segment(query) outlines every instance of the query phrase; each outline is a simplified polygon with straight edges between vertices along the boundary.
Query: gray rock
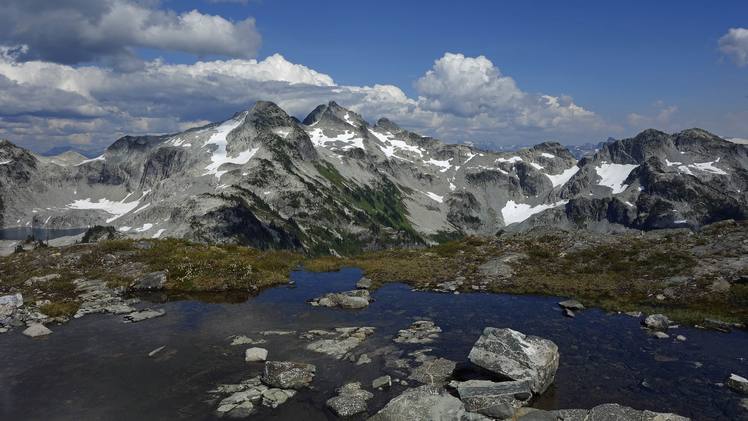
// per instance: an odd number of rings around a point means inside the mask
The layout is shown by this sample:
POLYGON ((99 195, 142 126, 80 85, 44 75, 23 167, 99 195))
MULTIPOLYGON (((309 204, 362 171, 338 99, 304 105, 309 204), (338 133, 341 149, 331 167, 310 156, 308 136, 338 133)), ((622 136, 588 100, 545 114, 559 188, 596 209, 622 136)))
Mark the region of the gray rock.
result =
POLYGON ((245 362, 259 362, 267 360, 268 353, 267 349, 257 347, 248 348, 245 352, 245 362))
POLYGON ((736 374, 731 374, 729 378, 727 379, 726 384, 729 388, 737 392, 748 395, 748 379, 745 378, 736 374))
POLYGON ((167 271, 158 271, 145 274, 136 280, 130 285, 130 289, 138 291, 153 290, 159 290, 163 289, 166 283, 167 279, 167 271))
POLYGON ((410 328, 404 329, 399 331, 397 336, 393 340, 398 343, 423 344, 432 342, 439 337, 439 334, 442 330, 431 321, 425 320, 420 320, 411 324, 410 328))
POLYGON ((456 362, 442 358, 436 358, 438 359, 429 360, 424 362, 418 367, 413 370, 409 378, 424 384, 442 385, 450 378, 456 366, 456 362))
POLYGON ((372 362, 371 358, 366 354, 361 354, 358 359, 356 363, 356 365, 361 365, 368 364, 372 362))
POLYGON ((669 337, 669 335, 667 333, 659 331, 655 331, 651 334, 656 338, 661 339, 668 339, 669 337))
POLYGON ((163 316, 166 314, 165 310, 161 310, 143 309, 145 310, 136 311, 128 314, 124 316, 124 323, 134 323, 154 318, 163 316))
POLYGON ((163 350, 167 346, 163 345, 165 346, 161 346, 153 350, 148 353, 148 357, 152 357, 154 356, 163 350))
POLYGON ((567 308, 563 309, 564 316, 571 318, 573 318, 575 317, 575 313, 570 309, 567 308))
POLYGON ((363 277, 356 283, 356 288, 359 289, 367 289, 371 288, 372 284, 372 282, 369 278, 363 277))
POLYGON ((240 335, 241 336, 236 336, 232 338, 230 345, 234 346, 241 345, 256 345, 263 344, 267 342, 265 339, 254 339, 246 336, 240 335))
POLYGON ((562 301, 558 303, 562 308, 572 310, 583 310, 586 308, 583 304, 576 300, 572 299, 568 300, 562 301))
POLYGON ((467 411, 479 413, 494 418, 511 418, 515 415, 515 411, 526 404, 533 395, 526 381, 495 382, 483 380, 471 380, 464 382, 457 383, 457 389, 460 399, 465 405, 467 411))
POLYGON ((482 415, 467 412, 462 402, 457 398, 449 394, 442 388, 431 385, 425 385, 416 388, 408 389, 398 396, 389 401, 385 407, 368 420, 373 421, 432 421, 436 420, 443 421, 452 420, 469 421, 486 421, 490 419, 482 415))
POLYGON ((50 274, 36 277, 32 277, 25 281, 24 284, 26 286, 30 286, 47 283, 47 282, 60 278, 60 274, 50 274))
POLYGON ((670 320, 665 315, 659 314, 654 314, 647 316, 643 323, 649 329, 662 331, 667 330, 670 324, 670 320))
POLYGON ((372 382, 372 388, 377 389, 382 388, 386 388, 391 387, 392 383, 392 381, 391 376, 387 375, 376 378, 372 382))
POLYGON ((524 334, 515 330, 487 327, 481 336, 472 348, 468 357, 470 361, 477 365, 496 373, 514 380, 527 380, 532 391, 538 394, 543 393, 553 381, 559 362, 558 346, 550 340, 524 334))
POLYGON ((52 331, 43 325, 39 323, 35 323, 26 328, 22 333, 27 336, 34 338, 35 337, 44 336, 48 335, 52 333, 52 331))
POLYGON ((296 391, 287 389, 273 388, 265 390, 262 394, 262 405, 272 408, 275 408, 284 403, 290 398, 295 395, 296 391))
POLYGON ((337 415, 342 417, 346 417, 367 411, 367 401, 373 397, 372 393, 362 389, 359 382, 347 384, 338 389, 338 396, 331 398, 326 401, 326 405, 337 415))
POLYGON ((297 389, 308 386, 313 379, 316 372, 316 367, 310 364, 286 361, 266 361, 262 378, 262 382, 267 385, 272 387, 286 389, 297 389))
POLYGON ((310 301, 310 304, 314 306, 331 307, 338 307, 350 309, 360 309, 368 306, 371 300, 369 291, 364 289, 357 289, 359 290, 348 291, 337 293, 329 293, 310 301))
POLYGON ((374 327, 340 327, 331 331, 323 330, 311 330, 301 335, 301 339, 310 339, 315 340, 306 346, 307 349, 313 351, 329 355, 339 359, 343 359, 352 350, 358 346, 369 336, 374 333, 374 327))
POLYGON ((12 306, 19 309, 23 304, 23 296, 19 293, 8 295, 0 296, 0 306, 12 306))
POLYGON ((689 419, 673 414, 659 413, 648 411, 641 411, 628 407, 617 404, 604 404, 595 407, 590 410, 586 420, 593 421, 682 421, 686 421, 689 419))

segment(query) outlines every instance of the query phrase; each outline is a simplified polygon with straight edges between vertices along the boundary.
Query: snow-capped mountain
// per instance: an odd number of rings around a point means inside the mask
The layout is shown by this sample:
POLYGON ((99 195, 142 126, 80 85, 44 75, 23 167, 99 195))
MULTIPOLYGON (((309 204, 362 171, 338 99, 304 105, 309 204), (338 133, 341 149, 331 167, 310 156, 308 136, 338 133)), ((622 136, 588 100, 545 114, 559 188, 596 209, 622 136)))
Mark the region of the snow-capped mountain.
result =
POLYGON ((650 129, 633 138, 604 144, 596 154, 578 160, 558 143, 545 143, 510 153, 489 152, 463 145, 449 144, 402 129, 386 118, 369 125, 361 116, 334 103, 318 106, 301 123, 271 102, 258 102, 250 109, 218 123, 166 136, 123 137, 112 144, 101 156, 89 159, 72 152, 53 157, 41 157, 5 141, 0 144, 0 227, 74 228, 109 224, 122 233, 137 237, 181 237, 201 241, 233 242, 263 247, 302 248, 314 253, 345 253, 365 248, 425 243, 459 234, 493 234, 502 229, 523 229, 540 223, 601 229, 639 228, 644 229, 699 225, 725 218, 745 218, 748 213, 748 148, 695 128, 671 135, 650 129))

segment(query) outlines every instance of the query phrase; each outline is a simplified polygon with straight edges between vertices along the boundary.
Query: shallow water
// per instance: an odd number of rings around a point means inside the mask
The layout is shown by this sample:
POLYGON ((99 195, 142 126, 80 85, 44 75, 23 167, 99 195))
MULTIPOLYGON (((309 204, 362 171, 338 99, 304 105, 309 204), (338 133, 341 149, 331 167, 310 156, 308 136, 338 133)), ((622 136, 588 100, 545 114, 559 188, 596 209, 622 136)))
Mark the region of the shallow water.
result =
MULTIPOLYGON (((376 300, 368 308, 357 311, 311 307, 306 301, 325 292, 352 289, 361 272, 353 268, 334 273, 293 272, 294 286, 268 289, 256 297, 211 296, 218 303, 181 299, 151 305, 167 309, 167 316, 133 324, 123 324, 120 317, 108 315, 89 316, 53 328, 54 334, 34 341, 15 332, 0 336, 0 419, 99 419, 103 420, 212 419, 215 406, 206 392, 220 383, 234 383, 260 373, 263 364, 243 362, 243 351, 251 345, 231 346, 229 336, 243 334, 258 339, 258 331, 327 329, 343 326, 375 326, 378 330, 360 346, 369 351, 392 343, 391 337, 418 317, 430 318, 444 330, 439 340, 427 346, 400 346, 407 350, 433 347, 433 354, 466 364, 468 352, 485 326, 508 327, 555 341, 562 356, 554 385, 532 405, 543 408, 588 408, 601 403, 616 402, 637 408, 676 413, 698 419, 748 419, 737 394, 718 385, 731 373, 748 374, 748 333, 740 330, 729 334, 682 327, 669 332, 686 336, 687 342, 654 339, 640 328, 639 320, 625 315, 611 315, 595 309, 583 311, 573 319, 563 317, 554 297, 498 295, 479 293, 458 295, 411 291, 406 285, 389 284, 372 294, 376 300), (151 359, 146 354, 165 344, 166 348, 151 359)), ((303 391, 275 410, 264 408, 253 419, 336 419, 323 404, 344 381, 360 381, 369 390, 371 380, 383 374, 383 360, 374 356, 373 363, 360 366, 302 349, 305 343, 294 336, 266 336, 270 359, 309 362, 318 365, 313 390, 303 391)), ((369 405, 372 414, 405 387, 395 386, 386 392, 376 391, 369 405)))

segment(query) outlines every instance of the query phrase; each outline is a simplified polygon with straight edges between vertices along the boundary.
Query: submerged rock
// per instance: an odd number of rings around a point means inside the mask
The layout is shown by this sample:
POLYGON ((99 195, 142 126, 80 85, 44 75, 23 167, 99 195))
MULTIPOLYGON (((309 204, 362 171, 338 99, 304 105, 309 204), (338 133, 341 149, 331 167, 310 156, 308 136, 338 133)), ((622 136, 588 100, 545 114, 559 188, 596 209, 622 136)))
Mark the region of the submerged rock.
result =
POLYGON ((374 333, 375 328, 371 327, 340 327, 331 331, 325 330, 311 330, 299 336, 303 339, 310 339, 315 340, 311 343, 305 348, 312 351, 329 355, 342 360, 350 351, 358 346, 369 336, 374 333))
POLYGON ((22 333, 27 336, 34 338, 35 337, 44 336, 48 335, 52 333, 52 331, 42 324, 38 323, 35 323, 26 328, 22 333))
POLYGON ((338 389, 338 396, 331 398, 326 401, 326 405, 338 416, 345 417, 364 412, 367 410, 367 401, 373 397, 373 394, 361 388, 361 384, 357 382, 347 384, 338 389))
POLYGON ((442 358, 437 358, 430 360, 424 361, 421 365, 413 370, 409 378, 424 384, 443 385, 451 376, 456 366, 456 362, 442 358))
POLYGON ((232 342, 229 344, 233 346, 242 345, 256 345, 263 344, 267 342, 265 339, 255 339, 242 335, 232 337, 232 342))
POLYGON ((262 394, 262 405, 272 408, 275 408, 284 403, 290 398, 296 394, 296 390, 275 388, 271 388, 266 390, 262 394))
POLYGON ((464 404, 467 411, 479 413, 490 417, 502 419, 507 418, 511 418, 515 415, 515 411, 526 404, 532 396, 530 388, 526 381, 495 382, 484 380, 468 380, 470 381, 461 382, 456 385, 459 397, 464 404))
POLYGON ((143 310, 135 311, 124 316, 124 323, 134 323, 154 318, 163 316, 166 314, 165 310, 159 310, 145 309, 143 310))
POLYGON ((490 419, 480 414, 467 412, 463 403, 457 398, 449 394, 442 388, 431 385, 425 385, 415 388, 407 389, 403 393, 389 401, 385 407, 368 420, 373 421, 422 421, 445 420, 458 420, 486 421, 490 419))
POLYGON ((331 307, 338 307, 350 309, 360 309, 368 306, 371 300, 371 298, 368 290, 364 289, 360 289, 356 290, 348 291, 337 293, 329 293, 310 301, 310 304, 314 306, 331 307))
POLYGON ((727 379, 726 384, 729 388, 743 394, 748 395, 748 379, 745 378, 736 374, 731 374, 729 378, 727 379))
POLYGON ((654 330, 663 331, 667 330, 670 324, 670 320, 667 316, 660 314, 653 314, 646 317, 643 323, 648 328, 654 330))
POLYGON ((470 361, 479 366, 498 374, 514 380, 527 380, 532 391, 539 394, 544 392, 553 381, 559 362, 558 346, 549 340, 534 336, 526 335, 520 332, 506 328, 502 329, 498 328, 487 327, 481 336, 472 348, 468 357, 470 361))
POLYGON ((421 344, 430 343, 439 337, 439 334, 442 330, 431 321, 425 320, 420 320, 411 324, 410 328, 404 329, 399 331, 397 336, 392 340, 398 343, 421 344))
POLYGON ((313 379, 316 372, 316 367, 310 364, 286 361, 266 361, 261 381, 265 384, 272 387, 287 389, 297 389, 308 386, 313 379))

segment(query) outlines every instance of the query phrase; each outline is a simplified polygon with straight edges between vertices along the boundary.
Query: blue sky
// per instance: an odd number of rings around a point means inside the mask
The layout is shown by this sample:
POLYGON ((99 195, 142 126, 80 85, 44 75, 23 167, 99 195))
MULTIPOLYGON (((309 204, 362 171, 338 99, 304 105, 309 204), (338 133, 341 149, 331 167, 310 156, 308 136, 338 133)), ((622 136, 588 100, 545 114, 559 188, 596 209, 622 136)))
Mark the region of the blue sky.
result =
MULTIPOLYGON (((121 47, 143 61, 159 59, 166 63, 192 64, 197 60, 262 59, 279 53, 286 61, 331 77, 336 85, 357 86, 394 85, 410 99, 417 100, 426 90, 418 81, 448 52, 460 54, 467 60, 483 56, 493 65, 489 71, 511 78, 523 95, 570 97, 568 101, 594 114, 595 123, 556 125, 524 123, 520 128, 499 124, 478 127, 477 117, 462 125, 451 117, 442 92, 437 101, 410 107, 411 114, 400 118, 413 127, 434 135, 455 136, 455 141, 478 140, 487 143, 530 143, 553 138, 569 144, 596 141, 609 136, 624 137, 650 126, 672 132, 698 125, 723 136, 748 137, 748 68, 719 47, 730 28, 748 28, 748 2, 658 1, 601 2, 583 1, 508 2, 432 1, 427 2, 379 1, 371 3, 344 1, 304 2, 285 0, 183 0, 134 2, 139 7, 181 16, 196 9, 201 15, 217 16, 233 23, 254 19, 257 46, 242 53, 241 46, 220 48, 228 53, 199 54, 175 43, 123 41, 121 47), (454 124, 470 133, 459 139, 458 131, 436 127, 435 121, 454 124), (416 110, 440 114, 415 117, 416 110)), ((78 61, 38 54, 25 59, 47 60, 78 68, 85 66, 112 67, 113 58, 97 51, 78 61)), ((186 124, 201 114, 208 121, 229 109, 207 105, 184 114, 172 113, 171 118, 186 124)), ((383 105, 368 108, 352 99, 350 105, 371 119, 373 111, 388 114, 383 105)), ((0 45, 26 44, 25 39, 5 37, 0 32, 0 45)), ((743 48, 748 38, 735 38, 737 49, 743 48)), ((29 49, 33 54, 36 39, 29 34, 29 49)), ((470 91, 451 101, 470 100, 470 91)), ((485 121, 498 116, 496 110, 483 116, 485 121)), ((227 40, 241 45, 241 35, 227 40)), ((492 107, 489 98, 477 108, 492 107)), ((292 113, 296 103, 286 98, 292 113)))

